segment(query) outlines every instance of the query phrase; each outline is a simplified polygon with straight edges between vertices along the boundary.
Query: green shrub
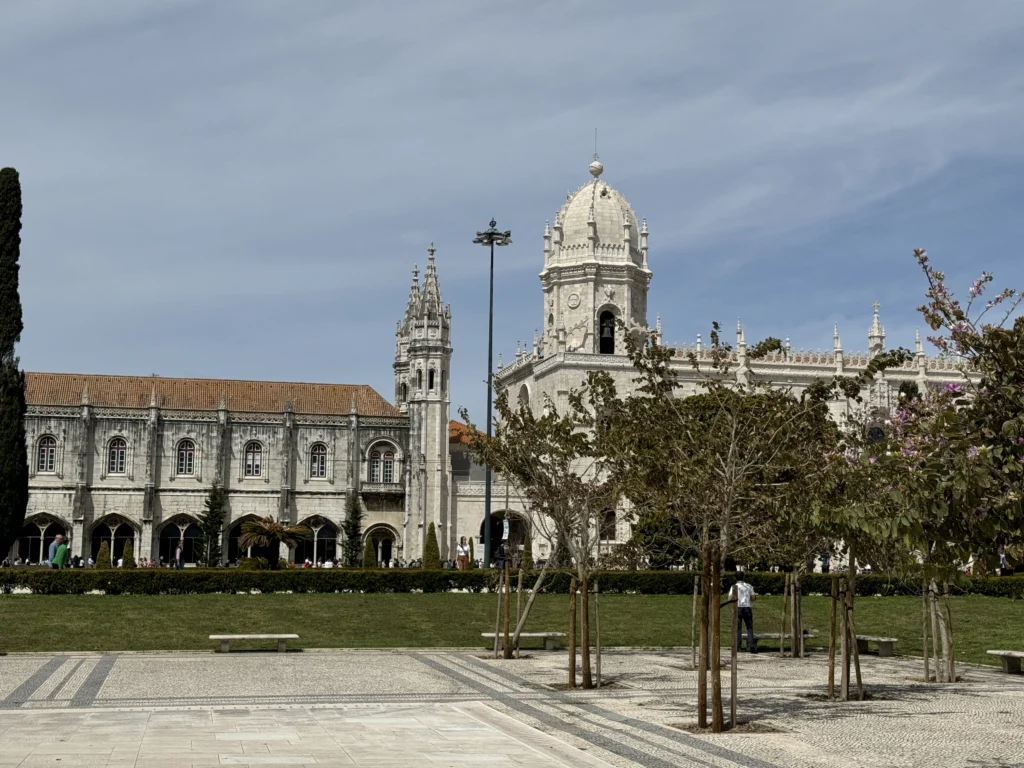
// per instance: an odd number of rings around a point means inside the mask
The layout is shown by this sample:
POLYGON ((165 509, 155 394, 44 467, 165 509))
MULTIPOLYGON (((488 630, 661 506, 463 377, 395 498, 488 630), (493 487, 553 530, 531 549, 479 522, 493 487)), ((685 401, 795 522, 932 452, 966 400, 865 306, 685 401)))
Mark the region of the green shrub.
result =
MULTIPOLYGON (((0 569, 0 591, 9 592, 15 588, 27 588, 37 594, 80 594, 99 589, 109 594, 186 594, 289 591, 307 593, 360 592, 372 593, 445 592, 455 589, 477 592, 493 588, 498 575, 496 570, 342 569, 302 569, 268 570, 265 562, 254 566, 210 569, 118 569, 0 569)), ((694 573, 675 571, 605 571, 596 574, 602 593, 627 593, 692 595, 694 573)), ((965 589, 953 589, 954 594, 973 594, 1024 599, 1024 576, 971 579, 965 589)), ((857 578, 857 594, 863 596, 882 594, 916 594, 913 585, 898 583, 880 575, 865 575, 857 578)), ((744 578, 761 594, 781 595, 784 575, 777 573, 747 573, 744 578)), ((830 575, 812 574, 802 578, 803 594, 829 594, 831 583, 830 575)), ((572 572, 563 571, 552 575, 545 592, 567 593, 572 572)), ((723 580, 726 590, 734 581, 734 574, 727 574, 723 580)))
POLYGON ((133 569, 137 567, 133 551, 133 545, 130 541, 126 542, 122 557, 122 563, 121 567, 125 569, 133 569))
POLYGON ((434 522, 429 524, 422 564, 422 570, 441 570, 442 566, 434 522))
POLYGON ((112 568, 109 543, 106 541, 102 541, 99 548, 95 564, 95 569, 102 570, 112 568))
POLYGON ((237 567, 238 570, 248 571, 257 570, 265 570, 269 569, 269 564, 266 558, 258 557, 247 557, 245 558, 241 558, 237 567))

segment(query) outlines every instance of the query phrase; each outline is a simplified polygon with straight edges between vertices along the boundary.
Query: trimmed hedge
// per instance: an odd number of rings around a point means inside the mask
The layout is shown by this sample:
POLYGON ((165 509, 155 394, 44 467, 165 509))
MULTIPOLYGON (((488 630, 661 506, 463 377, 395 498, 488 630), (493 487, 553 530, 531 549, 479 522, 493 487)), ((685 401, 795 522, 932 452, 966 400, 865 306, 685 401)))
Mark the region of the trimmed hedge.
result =
MULTIPOLYGON (((493 588, 499 572, 482 570, 356 569, 287 569, 278 571, 230 569, 146 569, 128 570, 75 569, 55 570, 41 569, 0 569, 0 592, 27 588, 36 594, 82 594, 97 590, 109 594, 179 594, 273 592, 322 593, 345 592, 388 593, 468 591, 477 592, 493 588)), ((602 593, 674 594, 692 594, 694 573, 678 571, 605 571, 597 575, 602 593)), ((952 592, 1024 599, 1024 576, 999 578, 976 578, 952 592)), ((916 585, 894 581, 883 575, 862 575, 857 578, 857 595, 917 595, 916 585)), ((759 594, 782 594, 784 573, 747 573, 745 578, 759 594)), ((824 574, 805 574, 801 580, 803 594, 830 594, 831 576, 824 574)), ((547 580, 543 592, 567 594, 572 573, 560 570, 547 580)), ((725 574, 724 589, 728 589, 735 580, 735 574, 725 574)))

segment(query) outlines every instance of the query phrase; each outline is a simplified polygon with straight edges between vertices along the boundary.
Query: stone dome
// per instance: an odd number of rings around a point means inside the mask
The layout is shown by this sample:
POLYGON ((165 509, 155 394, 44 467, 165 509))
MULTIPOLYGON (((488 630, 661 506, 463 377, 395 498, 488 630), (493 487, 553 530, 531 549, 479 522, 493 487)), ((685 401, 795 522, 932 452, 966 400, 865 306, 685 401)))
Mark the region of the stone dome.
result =
POLYGON ((642 266, 642 257, 639 247, 640 227, 634 211, 622 194, 600 178, 604 168, 596 156, 588 169, 594 178, 569 195, 555 219, 554 254, 553 263, 565 264, 593 260, 609 263, 632 263, 642 266), (625 245, 628 237, 628 253, 625 245))

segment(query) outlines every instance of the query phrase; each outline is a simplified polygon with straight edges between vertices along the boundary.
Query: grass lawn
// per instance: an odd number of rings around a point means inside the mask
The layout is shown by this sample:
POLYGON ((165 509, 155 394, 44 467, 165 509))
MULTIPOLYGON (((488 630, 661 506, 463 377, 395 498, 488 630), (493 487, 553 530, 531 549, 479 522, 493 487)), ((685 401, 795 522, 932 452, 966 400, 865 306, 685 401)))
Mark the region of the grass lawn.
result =
MULTIPOLYGON (((295 647, 484 647, 480 633, 494 630, 496 595, 443 593, 439 594, 296 594, 148 596, 58 596, 0 595, 0 651, 93 651, 214 649, 209 633, 294 632, 301 636, 295 647)), ((690 644, 691 597, 677 596, 603 595, 601 601, 602 646, 677 646, 690 644)), ((1024 601, 976 596, 952 598, 957 659, 995 665, 999 661, 984 654, 987 649, 1024 649, 1024 601)), ((857 598, 856 617, 858 633, 898 637, 898 654, 921 655, 921 605, 918 597, 857 598)), ((526 629, 564 631, 567 626, 567 595, 539 595, 526 629)), ((755 631, 778 632, 781 619, 781 598, 759 598, 754 607, 755 631)), ((804 597, 805 625, 817 629, 826 645, 830 604, 828 597, 804 597)))

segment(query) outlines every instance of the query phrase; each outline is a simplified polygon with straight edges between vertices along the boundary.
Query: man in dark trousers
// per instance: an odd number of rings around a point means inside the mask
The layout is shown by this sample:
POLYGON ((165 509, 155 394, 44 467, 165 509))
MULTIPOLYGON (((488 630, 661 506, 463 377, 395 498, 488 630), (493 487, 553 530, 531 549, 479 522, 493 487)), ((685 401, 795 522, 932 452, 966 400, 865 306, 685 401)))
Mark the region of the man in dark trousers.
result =
POLYGON ((738 610, 737 635, 737 649, 742 648, 742 630, 745 622, 747 630, 747 652, 755 652, 756 646, 754 639, 752 613, 752 603, 757 597, 753 587, 743 580, 742 572, 737 572, 737 581, 729 591, 729 602, 736 602, 738 610))

